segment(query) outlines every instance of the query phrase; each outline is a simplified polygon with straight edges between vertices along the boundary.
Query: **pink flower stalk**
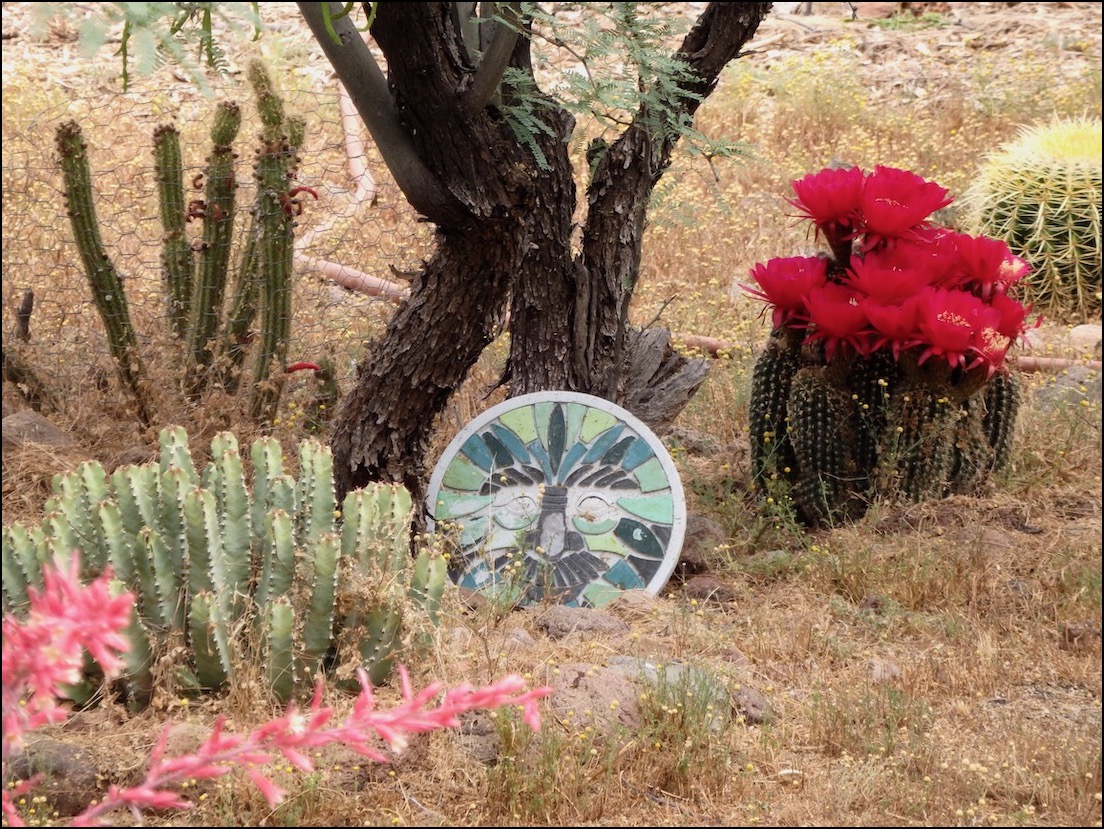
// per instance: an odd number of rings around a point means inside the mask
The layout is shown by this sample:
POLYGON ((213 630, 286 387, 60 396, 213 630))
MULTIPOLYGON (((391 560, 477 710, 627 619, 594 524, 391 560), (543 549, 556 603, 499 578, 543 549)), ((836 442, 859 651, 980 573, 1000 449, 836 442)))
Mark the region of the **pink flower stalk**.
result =
POLYGON ((128 625, 134 598, 129 592, 112 597, 108 586, 112 576, 109 570, 85 587, 79 581, 80 557, 74 553, 67 565, 59 561, 55 568, 44 568, 44 590, 28 589, 30 610, 24 623, 7 616, 3 619, 2 692, 3 729, 3 757, 17 746, 23 734, 42 725, 64 719, 65 711, 56 704, 62 686, 79 680, 85 650, 92 654, 108 676, 121 666, 119 655, 129 649, 129 644, 120 632, 128 625))
POLYGON ((879 165, 866 179, 861 201, 861 208, 868 236, 865 247, 872 247, 876 239, 872 240, 869 236, 895 238, 905 236, 929 217, 935 211, 950 204, 953 200, 945 189, 911 172, 879 165))
POLYGON ((757 264, 749 273, 761 288, 757 290, 745 285, 741 287, 749 293, 773 306, 772 322, 776 328, 795 320, 800 321, 806 318, 806 299, 812 290, 827 283, 827 261, 818 257, 790 257, 770 259, 766 264, 757 264))
MULTIPOLYGON (((176 758, 163 758, 169 730, 165 729, 153 751, 147 778, 132 788, 112 786, 100 801, 73 819, 71 826, 92 826, 116 808, 189 808, 192 804, 167 788, 188 780, 214 778, 243 767, 273 808, 287 794, 260 770, 279 755, 303 772, 314 770, 308 750, 338 742, 375 761, 386 762, 387 757, 376 748, 374 737, 381 738, 397 752, 406 746, 406 735, 457 726, 464 711, 514 706, 521 708, 523 721, 535 731, 541 727, 538 702, 552 693, 549 687, 530 689, 522 678, 512 675, 480 689, 465 684, 446 691, 438 703, 443 686, 437 682, 415 693, 405 668, 399 667, 403 702, 393 710, 377 711, 372 687, 364 670, 357 670, 361 691, 346 718, 333 725, 335 710, 322 704, 323 685, 320 677, 307 712, 292 705, 284 716, 273 719, 246 735, 225 734, 221 718, 207 739, 194 753, 176 758)), ((86 647, 108 672, 117 668, 127 644, 120 634, 129 622, 134 597, 128 593, 113 598, 108 591, 109 573, 83 587, 79 581, 79 565, 75 555, 66 569, 45 569, 43 592, 30 591, 31 611, 25 622, 6 616, 3 621, 3 761, 24 732, 65 716, 55 700, 60 684, 74 680, 86 647)), ((15 805, 16 798, 33 788, 34 779, 3 790, 0 805, 9 826, 25 825, 15 805)))

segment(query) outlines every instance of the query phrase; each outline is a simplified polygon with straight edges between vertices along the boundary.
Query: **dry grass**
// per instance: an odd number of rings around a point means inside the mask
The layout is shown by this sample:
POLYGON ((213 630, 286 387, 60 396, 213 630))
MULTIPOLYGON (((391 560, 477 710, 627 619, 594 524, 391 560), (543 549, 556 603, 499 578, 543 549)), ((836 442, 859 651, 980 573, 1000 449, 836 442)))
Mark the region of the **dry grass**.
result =
MULTIPOLYGON (((1101 653, 1099 636, 1072 637, 1071 625, 1099 631, 1101 622, 1101 457, 1099 397, 1053 409, 1028 402, 1013 463, 986 498, 959 497, 895 512, 876 504, 862 521, 830 531, 803 532, 784 508, 755 500, 748 491, 746 434, 748 377, 765 330, 756 308, 733 287, 757 260, 796 253, 813 243, 784 214, 789 180, 836 160, 907 167, 962 193, 985 151, 1012 137, 1018 124, 1100 110, 1100 6, 959 4, 967 25, 888 29, 834 21, 842 4, 818 4, 817 33, 778 18, 759 33, 787 38, 731 66, 699 117, 703 129, 747 140, 750 155, 738 160, 678 160, 657 194, 633 316, 683 332, 718 337, 734 344, 681 418, 680 426, 712 437, 720 451, 693 455, 672 444, 692 510, 722 524, 726 539, 706 554, 708 569, 735 597, 723 605, 692 602, 677 583, 650 609, 624 616, 632 632, 618 640, 552 641, 535 629, 534 616, 449 605, 428 649, 411 666, 418 681, 483 682, 516 671, 542 683, 568 663, 602 664, 613 653, 692 663, 734 692, 744 684, 763 692, 777 714, 770 724, 748 725, 727 711, 717 728, 697 697, 674 687, 641 701, 642 725, 632 730, 586 730, 595 712, 548 718, 541 738, 532 738, 505 712, 491 724, 504 749, 496 764, 474 762, 458 733, 435 733, 385 771, 336 752, 320 755, 316 774, 276 773, 292 797, 272 812, 245 778, 232 777, 198 788, 194 812, 151 816, 153 825, 1101 825, 1101 653), (516 627, 532 634, 532 646, 511 645, 516 627)), ((185 423, 200 454, 216 431, 234 427, 244 446, 252 436, 234 399, 192 407, 170 388, 177 356, 163 339, 158 294, 156 207, 141 195, 151 191, 147 136, 156 120, 178 111, 194 165, 201 164, 203 102, 165 71, 127 97, 111 94, 105 70, 55 61, 67 44, 59 36, 4 64, 4 303, 9 309, 29 287, 40 297, 24 355, 63 395, 53 420, 77 438, 79 455, 4 455, 3 520, 36 520, 50 476, 83 456, 109 461, 132 444, 149 444, 112 388, 108 359, 69 242, 46 137, 67 110, 82 119, 91 142, 107 235, 130 279, 155 378, 156 410, 168 421, 185 423)), ((228 698, 177 699, 160 694, 152 711, 130 719, 107 705, 58 735, 94 749, 100 769, 114 780, 134 776, 164 721, 205 724, 222 712, 243 728, 271 713, 263 698, 241 687, 228 698)), ((297 356, 332 353, 345 388, 386 321, 388 307, 305 277, 297 285, 297 356)), ((363 224, 342 213, 319 255, 340 256, 377 275, 415 267, 426 240, 381 172, 381 201, 363 224)), ((333 96, 296 96, 311 129, 302 180, 327 182, 332 192, 307 210, 324 217, 346 187, 333 96)), ((491 349, 438 424, 435 446, 442 448, 462 424, 499 398, 484 399, 504 356, 501 342, 491 349)), ((327 77, 305 38, 289 29, 262 47, 286 66, 285 89, 313 89, 327 77)), ((292 387, 276 431, 287 448, 305 436, 301 417, 312 389, 292 387)), ((1033 402, 1055 377, 1028 375, 1033 402)), ((51 811, 47 802, 34 805, 36 823, 51 811)))

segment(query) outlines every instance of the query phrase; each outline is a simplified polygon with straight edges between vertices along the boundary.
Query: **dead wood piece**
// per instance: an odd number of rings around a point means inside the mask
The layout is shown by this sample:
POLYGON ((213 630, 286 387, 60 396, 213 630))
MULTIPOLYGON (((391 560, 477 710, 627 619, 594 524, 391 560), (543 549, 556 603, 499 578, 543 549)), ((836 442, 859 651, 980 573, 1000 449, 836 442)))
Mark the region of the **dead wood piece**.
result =
POLYGON ((661 328, 649 328, 644 330, 632 329, 627 338, 627 357, 619 403, 639 418, 658 434, 668 429, 704 381, 711 367, 708 361, 698 358, 687 358, 671 348, 669 331, 661 328))

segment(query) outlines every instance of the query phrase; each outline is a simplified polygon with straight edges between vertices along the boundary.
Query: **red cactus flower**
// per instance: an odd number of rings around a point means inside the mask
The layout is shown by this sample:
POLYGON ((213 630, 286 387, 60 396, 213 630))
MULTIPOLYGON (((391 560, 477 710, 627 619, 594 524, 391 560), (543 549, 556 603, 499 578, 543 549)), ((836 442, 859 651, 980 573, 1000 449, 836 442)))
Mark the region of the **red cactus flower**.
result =
POLYGON ((801 211, 801 215, 812 220, 834 251, 844 246, 861 227, 855 223, 861 219, 860 210, 865 180, 864 172, 858 167, 836 169, 826 168, 818 173, 808 175, 791 183, 797 198, 786 201, 801 211))
POLYGON ((901 237, 924 222, 935 211, 950 204, 953 200, 945 189, 911 172, 879 165, 872 174, 867 177, 861 199, 861 208, 868 234, 867 247, 871 247, 879 240, 869 238, 869 233, 878 237, 901 237))
POLYGON ((802 320, 806 318, 806 308, 805 299, 813 288, 824 285, 827 281, 827 261, 817 257, 790 257, 770 259, 766 264, 759 263, 749 273, 758 284, 760 291, 745 285, 740 286, 750 294, 769 303, 774 309, 772 316, 773 325, 777 328, 793 320, 802 320))
POLYGON ((929 284, 941 287, 954 287, 961 276, 956 238, 960 235, 943 227, 931 226, 915 228, 906 238, 883 238, 864 258, 876 257, 879 262, 888 267, 903 269, 921 269, 929 275, 929 284))
POLYGON ((870 349, 868 320, 860 302, 854 291, 845 286, 830 282, 810 289, 806 303, 810 325, 814 330, 805 342, 824 340, 826 361, 830 362, 840 345, 849 345, 862 355, 868 354, 870 349))
POLYGON ((920 262, 906 260, 900 256, 896 264, 872 252, 861 259, 855 259, 845 279, 845 283, 861 294, 871 298, 882 304, 895 305, 900 303, 910 296, 914 296, 931 283, 931 272, 920 262))
POLYGON ((952 366, 966 366, 965 356, 975 344, 975 333, 986 327, 997 328, 1001 315, 981 299, 966 291, 928 288, 921 294, 918 306, 918 328, 926 347, 917 363, 922 363, 933 356, 942 357, 952 366))
POLYGON ((1014 340, 1024 338, 1028 329, 1037 328, 1041 325, 1042 320, 1041 316, 1037 316, 1033 324, 1028 326, 1026 322, 1027 317, 1031 312, 1033 305, 1025 306, 1015 298, 999 292, 991 298, 990 303, 1000 316, 1000 320, 997 329, 1002 335, 1014 340))
POLYGON ((986 321, 974 332, 969 349, 974 358, 966 365, 966 369, 972 369, 980 365, 988 365, 987 376, 991 377, 1003 364, 1012 339, 1002 334, 994 324, 999 320, 1000 314, 990 307, 985 313, 986 321))
POLYGON ((860 299, 860 306, 867 318, 874 333, 874 338, 870 347, 871 352, 890 346, 895 360, 899 358, 901 352, 920 343, 918 323, 920 311, 921 295, 915 295, 898 304, 886 304, 871 298, 860 299))

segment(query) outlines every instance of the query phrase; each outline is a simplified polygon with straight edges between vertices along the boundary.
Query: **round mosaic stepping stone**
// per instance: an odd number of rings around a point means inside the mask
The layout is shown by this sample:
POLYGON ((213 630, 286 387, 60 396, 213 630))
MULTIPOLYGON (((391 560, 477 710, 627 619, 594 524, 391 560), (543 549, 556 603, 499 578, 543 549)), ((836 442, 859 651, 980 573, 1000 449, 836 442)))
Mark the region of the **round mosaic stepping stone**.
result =
POLYGON ((644 423, 621 407, 599 397, 571 392, 541 392, 512 398, 485 411, 465 427, 446 448, 431 477, 427 499, 431 530, 454 535, 457 546, 450 559, 450 577, 460 586, 524 605, 549 598, 571 606, 602 607, 625 590, 640 588, 656 595, 665 585, 679 557, 686 526, 685 498, 678 473, 665 447, 644 423))

